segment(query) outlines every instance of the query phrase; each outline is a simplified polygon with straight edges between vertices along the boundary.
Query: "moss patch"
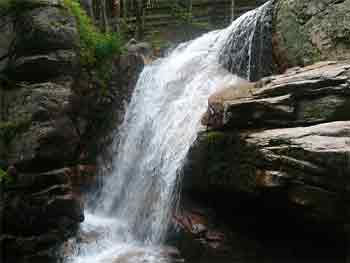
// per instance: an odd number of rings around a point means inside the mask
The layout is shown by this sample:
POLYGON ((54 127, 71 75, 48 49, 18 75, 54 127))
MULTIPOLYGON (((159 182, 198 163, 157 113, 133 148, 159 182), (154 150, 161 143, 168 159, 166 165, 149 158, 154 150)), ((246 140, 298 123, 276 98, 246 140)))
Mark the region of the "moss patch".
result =
POLYGON ((4 185, 12 183, 13 180, 12 179, 5 171, 0 168, 0 184, 6 184, 4 185))
POLYGON ((2 141, 3 139, 4 145, 8 146, 12 140, 16 137, 16 135, 25 131, 29 128, 31 121, 29 120, 24 119, 24 120, 11 121, 7 122, 0 122, 0 137, 2 141))
POLYGON ((325 97, 309 100, 301 101, 299 104, 299 110, 298 117, 300 120, 315 121, 322 121, 322 122, 338 120, 346 120, 350 119, 349 111, 350 109, 350 100, 345 97, 340 96, 336 95, 331 95, 325 97))

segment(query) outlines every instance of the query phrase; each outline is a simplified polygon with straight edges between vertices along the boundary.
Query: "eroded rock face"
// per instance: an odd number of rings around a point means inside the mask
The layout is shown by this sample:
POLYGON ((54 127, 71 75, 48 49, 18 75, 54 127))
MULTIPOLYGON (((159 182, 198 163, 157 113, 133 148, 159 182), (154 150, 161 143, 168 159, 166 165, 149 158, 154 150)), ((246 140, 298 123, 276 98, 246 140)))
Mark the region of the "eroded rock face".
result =
MULTIPOLYGON (((254 81, 271 74, 280 73, 291 67, 309 65, 320 61, 331 60, 345 60, 350 58, 349 45, 350 33, 350 0, 344 0, 337 1, 329 0, 297 0, 293 1, 287 0, 271 0, 269 4, 262 10, 252 32, 249 29, 239 26, 231 40, 227 44, 222 53, 220 58, 223 65, 233 73, 250 80, 254 81), (245 42, 247 35, 252 38, 250 43, 245 42)), ((249 27, 246 23, 244 26, 249 27)))
MULTIPOLYGON (((231 36, 223 48, 220 55, 220 63, 227 69, 234 74, 238 75, 243 78, 254 81, 271 74, 276 70, 275 67, 272 54, 272 44, 273 20, 273 14, 275 7, 275 1, 272 0, 265 4, 257 13, 253 15, 253 19, 249 17, 241 21, 239 25, 232 31, 231 36)), ((260 4, 268 1, 260 1, 260 4)))
POLYGON ((79 72, 76 48, 78 36, 75 20, 57 1, 28 1, 21 12, 9 18, 9 23, 13 22, 13 40, 7 47, 8 59, 4 65, 1 79, 0 140, 0 158, 9 165, 15 165, 20 172, 37 171, 45 171, 55 168, 60 168, 65 163, 73 159, 76 154, 79 143, 79 135, 68 113, 68 108, 73 91, 74 79, 79 72), (63 148, 58 148, 53 145, 59 145, 63 148))
POLYGON ((3 70, 6 65, 8 62, 9 49, 15 38, 14 25, 13 21, 10 16, 4 16, 0 18, 0 22, 2 25, 2 27, 0 39, 0 59, 1 57, 0 64, 0 70, 3 70))
POLYGON ((250 88, 249 93, 242 90, 246 88, 239 85, 230 87, 227 89, 239 89, 231 96, 227 96, 220 102, 212 103, 203 121, 205 125, 212 126, 215 122, 215 128, 250 128, 273 127, 291 127, 301 125, 310 125, 325 122, 340 120, 347 120, 349 117, 348 113, 350 110, 350 64, 346 63, 323 62, 303 68, 296 68, 289 70, 286 74, 277 76, 270 77, 268 84, 261 88, 250 88))
POLYGON ((189 156, 185 171, 184 186, 184 191, 204 194, 210 196, 214 200, 225 192, 227 198, 233 197, 232 203, 225 206, 229 207, 233 204, 235 200, 252 199, 248 202, 252 207, 266 198, 270 207, 279 207, 302 221, 325 224, 333 224, 336 228, 347 223, 350 218, 349 200, 350 148, 350 121, 339 121, 304 127, 265 130, 260 132, 205 132, 201 133, 189 156))
POLYGON ((236 96, 239 92, 228 98, 224 98, 220 103, 216 102, 206 114, 205 121, 208 127, 221 128, 221 132, 204 132, 199 136, 196 146, 192 149, 188 163, 191 170, 199 171, 192 175, 194 187, 202 191, 213 187, 256 194, 265 188, 280 189, 287 199, 295 205, 305 206, 308 214, 319 219, 347 221, 349 217, 347 197, 349 181, 350 132, 349 128, 350 112, 350 92, 349 73, 350 65, 346 63, 323 62, 308 67, 291 69, 286 74, 271 77, 270 82, 260 88, 254 88, 243 96, 236 96), (196 166, 204 163, 205 168, 196 166), (211 117, 215 120, 212 126, 211 117))
POLYGON ((34 260, 54 260, 58 246, 66 239, 74 235, 80 222, 84 221, 83 208, 83 204, 79 198, 73 193, 70 182, 69 175, 69 169, 62 169, 60 170, 37 174, 19 174, 14 182, 9 186, 3 188, 3 195, 0 204, 2 215, 2 231, 0 239, 3 249, 2 261, 7 262, 37 262, 34 260))
POLYGON ((309 1, 299 0, 293 1, 281 0, 277 2, 275 13, 275 26, 273 40, 274 52, 276 60, 282 70, 292 66, 297 66, 308 65, 323 60, 338 60, 350 58, 349 46, 350 32, 350 0, 335 1, 331 0, 313 0, 309 1))
MULTIPOLYGON (((320 246, 331 246, 329 263, 334 261, 338 254, 340 262, 345 261, 346 227, 350 219, 350 191, 349 187, 350 161, 350 103, 349 64, 345 62, 323 62, 303 68, 294 68, 282 75, 272 76, 266 84, 261 87, 249 84, 250 92, 219 93, 234 95, 213 103, 209 100, 210 108, 203 119, 208 128, 200 133, 196 142, 190 151, 184 172, 184 192, 198 195, 232 219, 243 217, 241 224, 246 226, 246 217, 253 221, 254 232, 265 228, 263 236, 272 235, 287 247, 296 245, 285 242, 297 232, 306 240, 312 240, 320 246), (332 246, 332 241, 326 241, 325 235, 339 241, 336 245, 332 246), (292 230, 284 232, 287 227, 292 230)), ((308 250, 301 253, 310 253, 312 258, 318 258, 320 254, 307 244, 308 250)), ((297 250, 304 250, 298 246, 297 250)))
POLYGON ((84 199, 81 193, 93 186, 95 182, 96 158, 111 141, 110 132, 122 121, 126 104, 130 98, 138 74, 143 66, 143 59, 138 53, 126 54, 112 59, 107 76, 102 80, 96 69, 87 70, 80 65, 78 49, 79 37, 75 19, 62 5, 62 1, 52 0, 23 0, 24 9, 18 14, 0 19, 3 26, 0 30, 0 57, 10 55, 0 60, 0 168, 8 173, 11 178, 10 183, 1 183, 0 214, 4 223, 0 233, 0 246, 4 248, 0 257, 3 263, 26 262, 50 262, 56 258, 59 246, 75 233, 83 218, 83 207, 84 199))

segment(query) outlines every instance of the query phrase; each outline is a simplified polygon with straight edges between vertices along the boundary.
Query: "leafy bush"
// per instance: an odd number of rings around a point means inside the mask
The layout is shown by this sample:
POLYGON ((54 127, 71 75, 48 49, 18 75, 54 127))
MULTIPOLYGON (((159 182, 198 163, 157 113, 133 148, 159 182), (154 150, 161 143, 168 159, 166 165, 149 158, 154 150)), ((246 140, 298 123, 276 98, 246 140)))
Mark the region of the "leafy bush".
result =
POLYGON ((12 178, 4 171, 0 168, 0 184, 8 184, 12 182, 12 178))
POLYGON ((175 2, 174 2, 171 7, 171 13, 173 17, 175 17, 178 22, 178 23, 183 24, 189 23, 193 18, 193 14, 187 8, 182 6, 175 2))
POLYGON ((78 29, 80 37, 80 54, 81 62, 83 66, 97 66, 104 63, 105 60, 107 60, 116 54, 121 53, 121 39, 119 33, 101 33, 92 22, 90 18, 83 9, 82 9, 78 0, 64 0, 64 5, 72 14, 76 18, 78 25, 78 29))

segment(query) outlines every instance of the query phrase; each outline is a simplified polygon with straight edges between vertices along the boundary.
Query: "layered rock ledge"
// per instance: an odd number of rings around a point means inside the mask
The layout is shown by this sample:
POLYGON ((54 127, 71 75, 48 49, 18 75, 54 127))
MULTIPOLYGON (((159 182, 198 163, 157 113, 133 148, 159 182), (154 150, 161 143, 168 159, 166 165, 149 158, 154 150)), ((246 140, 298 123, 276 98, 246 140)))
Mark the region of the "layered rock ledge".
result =
POLYGON ((105 145, 112 141, 110 134, 123 119, 125 105, 129 99, 138 74, 144 65, 142 57, 136 52, 110 57, 110 64, 102 78, 98 68, 85 68, 79 58, 79 33, 75 17, 62 5, 63 1, 49 0, 24 0, 17 3, 24 5, 16 14, 8 13, 1 15, 0 44, 0 214, 1 229, 0 234, 0 257, 3 263, 24 262, 49 262, 57 258, 58 248, 65 240, 74 235, 83 219, 83 200, 81 190, 86 191, 94 185, 97 158, 105 149, 105 145), (7 170, 6 179, 4 175, 7 170))
MULTIPOLYGON (((303 245, 309 254, 316 246, 330 246, 327 253, 336 247, 338 249, 345 244, 347 228, 350 218, 350 63, 346 62, 322 62, 307 67, 290 69, 285 74, 273 76, 253 84, 227 87, 209 98, 209 108, 202 120, 206 125, 191 149, 185 166, 183 191, 208 203, 213 207, 225 213, 232 222, 242 217, 244 226, 252 224, 253 231, 258 232, 265 228, 263 236, 268 239, 274 232, 283 236, 281 244, 286 243, 288 239, 298 240, 302 235, 305 240, 313 240, 321 243, 315 246, 303 245), (226 92, 236 88, 238 92, 226 92), (333 242, 327 239, 334 236, 333 242), (297 238, 293 233, 299 233, 297 238)), ((330 259, 335 260, 338 254, 343 260, 345 248, 333 253, 330 259)), ((321 259, 324 255, 317 249, 316 253, 321 259)), ((285 246, 293 247, 293 243, 285 246)))

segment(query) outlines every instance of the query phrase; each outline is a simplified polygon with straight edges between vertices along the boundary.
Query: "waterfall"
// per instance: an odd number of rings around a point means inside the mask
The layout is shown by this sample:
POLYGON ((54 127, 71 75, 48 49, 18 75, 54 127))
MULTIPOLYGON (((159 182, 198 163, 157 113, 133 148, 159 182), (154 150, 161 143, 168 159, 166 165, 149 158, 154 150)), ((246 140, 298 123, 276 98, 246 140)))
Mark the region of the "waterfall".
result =
POLYGON ((273 70, 272 47, 272 27, 273 5, 273 0, 266 3, 256 11, 251 13, 251 15, 243 18, 242 22, 232 31, 230 36, 220 53, 220 63, 231 72, 236 74, 245 79, 255 81, 265 76, 272 74, 273 70))
POLYGON ((86 219, 81 228, 87 232, 94 232, 98 237, 96 241, 91 244, 81 245, 77 250, 71 261, 88 263, 111 262, 105 259, 120 257, 125 251, 142 250, 143 259, 139 262, 163 262, 160 256, 154 256, 154 247, 164 242, 171 215, 176 201, 176 188, 182 166, 189 148, 195 140, 198 132, 201 128, 200 120, 207 107, 207 100, 210 94, 222 86, 234 83, 238 79, 220 64, 220 57, 231 39, 237 35, 244 46, 251 46, 254 31, 259 14, 264 13, 265 5, 258 9, 247 13, 236 20, 226 29, 210 32, 192 41, 180 45, 166 57, 160 59, 145 67, 139 78, 130 103, 127 109, 124 121, 116 136, 118 138, 112 146, 113 158, 111 174, 105 177, 102 193, 97 201, 97 208, 92 212, 86 214, 86 219), (144 247, 153 247, 152 253, 144 252, 144 247), (242 28, 249 32, 244 40, 242 36, 242 28))

